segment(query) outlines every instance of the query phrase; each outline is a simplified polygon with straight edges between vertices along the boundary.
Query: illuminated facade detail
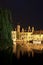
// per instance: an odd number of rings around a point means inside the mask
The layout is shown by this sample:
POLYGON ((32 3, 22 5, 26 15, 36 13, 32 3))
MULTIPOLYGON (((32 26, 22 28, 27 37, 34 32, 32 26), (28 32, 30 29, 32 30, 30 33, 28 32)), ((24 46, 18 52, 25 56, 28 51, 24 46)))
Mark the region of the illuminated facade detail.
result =
POLYGON ((24 32, 24 28, 22 28, 22 32, 24 32))
POLYGON ((28 28, 28 32, 23 30, 25 29, 23 27, 20 33, 20 25, 17 25, 17 30, 13 31, 12 34, 12 39, 13 41, 22 40, 26 42, 33 41, 33 43, 36 42, 40 41, 38 42, 43 41, 43 31, 35 31, 33 26, 31 31, 30 26, 28 28))
POLYGON ((11 31, 11 35, 13 43, 13 52, 16 53, 16 31, 11 31))
POLYGON ((32 27, 32 32, 34 32, 34 27, 32 27))
POLYGON ((36 31, 34 30, 34 27, 32 27, 32 29, 30 30, 30 26, 29 26, 28 32, 24 30, 24 28, 22 28, 22 30, 20 31, 20 25, 17 25, 17 27, 15 31, 11 31, 11 36, 13 41, 13 51, 15 53, 17 52, 17 45, 20 45, 21 49, 19 48, 17 55, 19 57, 20 54, 20 50, 22 52, 22 55, 24 52, 28 52, 29 53, 29 52, 32 52, 32 57, 34 55, 33 49, 35 49, 35 50, 42 50, 43 49, 43 45, 42 45, 43 44, 43 31, 36 31), (31 42, 31 41, 33 41, 31 42), (23 49, 21 50, 21 49, 23 49), (42 44, 41 43, 42 43, 42 44))
POLYGON ((32 34, 31 36, 32 32, 26 32, 22 33, 21 31, 21 39, 25 41, 26 41, 32 40, 32 34))
MULTIPOLYGON (((13 41, 16 41, 16 31, 12 31, 11 33, 12 35, 11 36, 13 41)), ((15 44, 15 43, 14 42, 14 44, 15 44)))
POLYGON ((17 25, 17 32, 20 32, 20 25, 17 25))
POLYGON ((30 26, 28 26, 28 32, 32 31, 31 30, 30 26))
POLYGON ((33 34, 33 40, 39 40, 43 41, 43 31, 34 31, 33 34))
POLYGON ((16 30, 17 34, 15 35, 17 35, 17 39, 20 39, 20 25, 17 25, 17 32, 16 30))

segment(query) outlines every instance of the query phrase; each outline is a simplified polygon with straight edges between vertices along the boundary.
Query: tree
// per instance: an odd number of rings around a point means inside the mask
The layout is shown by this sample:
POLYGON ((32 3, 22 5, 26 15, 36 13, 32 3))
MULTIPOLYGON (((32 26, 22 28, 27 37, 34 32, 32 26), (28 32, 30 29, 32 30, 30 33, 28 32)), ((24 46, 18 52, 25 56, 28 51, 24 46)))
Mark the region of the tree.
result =
POLYGON ((13 51, 12 46, 13 45, 12 42, 13 44, 11 37, 11 32, 13 29, 11 22, 12 21, 11 18, 11 14, 10 10, 4 9, 0 9, 0 48, 3 52, 5 56, 6 52, 9 57, 9 59, 10 61, 8 62, 12 63, 12 49, 13 51))
POLYGON ((0 9, 0 37, 1 35, 0 44, 0 48, 5 49, 9 48, 10 47, 11 49, 12 45, 12 41, 11 36, 11 32, 13 29, 13 28, 11 24, 11 17, 10 19, 11 14, 10 16, 11 13, 9 11, 11 10, 4 9, 0 9))

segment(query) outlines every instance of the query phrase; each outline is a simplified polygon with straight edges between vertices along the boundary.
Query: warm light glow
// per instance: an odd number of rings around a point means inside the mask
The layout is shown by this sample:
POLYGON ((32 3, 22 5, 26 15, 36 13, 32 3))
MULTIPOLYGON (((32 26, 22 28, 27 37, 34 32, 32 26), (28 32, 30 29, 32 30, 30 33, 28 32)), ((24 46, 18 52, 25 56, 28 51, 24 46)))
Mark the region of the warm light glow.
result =
MULTIPOLYGON (((24 53, 26 53, 26 52, 29 53, 28 55, 30 54, 30 52, 32 52, 32 56, 34 56, 33 48, 34 50, 36 49, 36 50, 42 50, 43 49, 43 44, 41 44, 42 43, 41 41, 43 41, 43 34, 37 33, 36 32, 34 33, 34 27, 32 27, 32 31, 29 32, 30 31, 26 32, 26 31, 24 31, 24 29, 22 29, 22 31, 20 32, 20 26, 19 25, 17 26, 17 31, 15 30, 15 31, 11 31, 11 36, 13 41, 13 52, 16 53, 17 50, 19 51, 17 52, 17 57, 19 58, 20 57, 20 50, 22 52, 22 56, 24 53), (19 49, 17 49, 17 45, 19 45, 20 47, 19 49), (19 34, 17 39, 17 34, 19 34), (32 41, 32 42, 29 42, 29 41, 32 41), (19 39, 18 39, 19 38, 19 39), (32 43, 33 42, 33 43, 32 43)), ((29 28, 30 29, 30 27, 29 28)))

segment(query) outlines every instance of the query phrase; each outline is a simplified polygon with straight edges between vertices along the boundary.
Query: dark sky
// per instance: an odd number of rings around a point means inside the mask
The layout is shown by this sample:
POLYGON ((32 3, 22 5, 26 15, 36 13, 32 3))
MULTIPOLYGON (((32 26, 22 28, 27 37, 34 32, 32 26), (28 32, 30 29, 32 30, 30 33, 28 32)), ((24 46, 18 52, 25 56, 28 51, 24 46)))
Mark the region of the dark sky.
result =
POLYGON ((43 0, 1 0, 0 5, 0 7, 7 8, 11 8, 11 10, 13 14, 13 26, 14 26, 19 23, 20 23, 21 26, 26 27, 29 25, 31 26, 35 26, 36 29, 43 29, 43 0))

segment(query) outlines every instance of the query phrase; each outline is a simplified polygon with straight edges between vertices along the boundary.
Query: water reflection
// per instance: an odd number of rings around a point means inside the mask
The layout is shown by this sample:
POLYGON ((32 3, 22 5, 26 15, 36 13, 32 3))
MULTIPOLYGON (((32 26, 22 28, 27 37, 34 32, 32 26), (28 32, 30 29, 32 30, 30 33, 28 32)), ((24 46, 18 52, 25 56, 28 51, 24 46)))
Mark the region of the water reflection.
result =
POLYGON ((20 58, 20 52, 23 57, 24 53, 26 54, 27 52, 28 56, 31 56, 31 54, 33 58, 35 53, 39 53, 39 54, 43 52, 43 44, 35 44, 29 43, 25 44, 27 43, 23 43, 21 44, 17 44, 16 47, 16 54, 17 58, 20 58))

